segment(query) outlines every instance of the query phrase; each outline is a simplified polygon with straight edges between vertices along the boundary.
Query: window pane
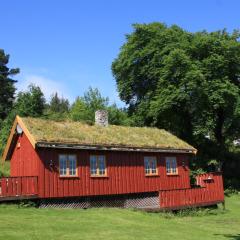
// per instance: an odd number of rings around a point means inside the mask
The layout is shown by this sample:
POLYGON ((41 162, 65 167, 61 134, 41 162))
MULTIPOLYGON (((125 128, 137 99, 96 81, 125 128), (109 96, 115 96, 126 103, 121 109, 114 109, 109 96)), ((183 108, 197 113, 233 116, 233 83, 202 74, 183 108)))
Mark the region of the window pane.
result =
POLYGON ((166 167, 167 173, 169 173, 176 174, 177 172, 177 164, 176 157, 169 157, 167 158, 166 159, 166 167))
POLYGON ((97 173, 97 163, 96 156, 90 156, 90 171, 91 175, 96 175, 97 173))
POLYGON ((171 164, 169 159, 166 159, 166 167, 167 173, 171 173, 171 164))
POLYGON ((156 164, 157 166, 156 161, 156 160, 157 159, 153 158, 151 160, 151 166, 152 174, 156 174, 157 173, 157 169, 155 168, 157 168, 156 164))
POLYGON ((177 171, 177 165, 176 158, 173 158, 172 161, 172 173, 176 173, 177 171))
POLYGON ((76 158, 76 156, 74 155, 70 155, 68 156, 69 166, 69 175, 74 176, 76 175, 76 161, 77 163, 76 158))
POLYGON ((59 171, 61 176, 66 176, 67 174, 67 156, 65 155, 60 155, 59 158, 59 171))
POLYGON ((144 162, 145 170, 145 174, 150 174, 150 159, 148 157, 144 157, 144 162))
POLYGON ((105 175, 105 167, 106 169, 105 162, 105 157, 103 156, 99 156, 98 159, 98 165, 99 171, 99 175, 105 175))

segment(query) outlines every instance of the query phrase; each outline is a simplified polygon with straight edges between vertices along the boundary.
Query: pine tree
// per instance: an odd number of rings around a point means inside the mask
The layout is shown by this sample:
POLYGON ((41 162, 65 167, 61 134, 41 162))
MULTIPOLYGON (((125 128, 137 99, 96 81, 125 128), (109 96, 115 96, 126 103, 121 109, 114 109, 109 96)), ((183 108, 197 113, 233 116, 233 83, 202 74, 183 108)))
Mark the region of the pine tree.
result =
POLYGON ((0 49, 0 120, 4 120, 10 112, 12 108, 14 99, 14 96, 16 89, 14 85, 17 81, 11 78, 13 76, 18 73, 19 73, 19 69, 18 68, 12 69, 8 68, 7 65, 9 62, 9 55, 5 54, 4 50, 0 49))

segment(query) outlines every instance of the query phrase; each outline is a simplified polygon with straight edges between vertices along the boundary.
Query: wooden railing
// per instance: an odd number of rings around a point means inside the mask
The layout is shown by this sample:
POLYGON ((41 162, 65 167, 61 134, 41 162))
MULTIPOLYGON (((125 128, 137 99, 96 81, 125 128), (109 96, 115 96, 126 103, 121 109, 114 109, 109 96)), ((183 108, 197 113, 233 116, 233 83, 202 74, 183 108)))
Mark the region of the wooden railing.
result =
POLYGON ((196 188, 183 189, 171 190, 160 191, 160 208, 179 209, 185 207, 191 207, 209 205, 219 203, 224 201, 224 195, 222 175, 221 173, 211 173, 207 174, 201 174, 196 177, 197 183, 200 186, 196 188))
POLYGON ((22 177, 8 177, 0 178, 0 201, 1 199, 2 198, 31 196, 37 196, 38 192, 38 178, 35 176, 26 176, 22 177))

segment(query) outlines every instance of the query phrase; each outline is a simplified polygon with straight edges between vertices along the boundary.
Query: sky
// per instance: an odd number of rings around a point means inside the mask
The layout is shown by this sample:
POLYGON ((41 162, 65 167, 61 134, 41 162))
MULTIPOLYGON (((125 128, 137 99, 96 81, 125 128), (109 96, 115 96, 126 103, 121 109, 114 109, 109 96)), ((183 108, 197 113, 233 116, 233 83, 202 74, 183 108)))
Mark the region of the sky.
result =
POLYGON ((111 64, 118 54, 125 41, 125 35, 133 32, 132 24, 137 23, 163 22, 169 25, 176 24, 188 31, 194 32, 204 30, 213 31, 225 28, 230 32, 234 29, 240 29, 240 0, 117 0, 94 0, 83 1, 79 0, 0 0, 0 46, 10 57, 9 67, 20 67, 21 73, 14 77, 18 80, 17 91, 25 91, 28 85, 32 83, 41 87, 47 99, 55 92, 73 102, 76 97, 82 95, 90 86, 99 89, 103 96, 109 97, 111 103, 115 103, 119 106, 125 106, 118 96, 116 82, 111 71, 111 64))

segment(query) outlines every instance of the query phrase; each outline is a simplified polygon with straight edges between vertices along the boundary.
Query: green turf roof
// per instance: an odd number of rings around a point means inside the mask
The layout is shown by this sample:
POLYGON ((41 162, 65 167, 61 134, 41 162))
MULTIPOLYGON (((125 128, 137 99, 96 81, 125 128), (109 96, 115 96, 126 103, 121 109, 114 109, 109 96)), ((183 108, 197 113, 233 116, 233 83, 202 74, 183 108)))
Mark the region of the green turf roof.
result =
POLYGON ((38 142, 77 144, 99 146, 103 145, 106 146, 131 147, 138 148, 146 148, 169 149, 183 149, 195 151, 193 147, 177 137, 162 129, 143 127, 132 127, 109 125, 108 127, 104 127, 77 122, 70 121, 58 122, 50 120, 46 120, 37 118, 28 118, 30 117, 21 119, 37 143, 38 142))

